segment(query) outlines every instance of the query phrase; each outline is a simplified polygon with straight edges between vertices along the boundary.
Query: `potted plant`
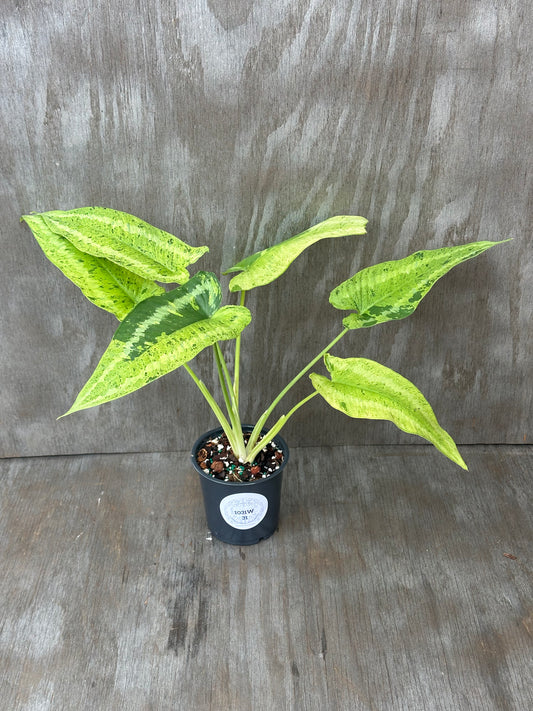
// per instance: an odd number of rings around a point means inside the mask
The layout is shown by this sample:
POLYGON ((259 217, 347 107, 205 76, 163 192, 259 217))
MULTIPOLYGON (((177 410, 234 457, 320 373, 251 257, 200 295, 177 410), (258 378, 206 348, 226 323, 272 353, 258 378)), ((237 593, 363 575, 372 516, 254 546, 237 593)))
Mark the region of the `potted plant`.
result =
POLYGON ((221 427, 200 436, 193 449, 193 463, 200 476, 209 526, 216 538, 240 545, 253 543, 270 535, 277 527, 282 473, 290 453, 279 432, 291 416, 310 399, 320 395, 328 404, 351 417, 390 420, 402 430, 425 438, 460 467, 467 468, 451 436, 440 426, 427 400, 411 382, 383 365, 362 357, 341 358, 333 355, 333 346, 351 331, 409 316, 438 279, 459 263, 474 257, 500 242, 480 241, 462 245, 419 251, 403 259, 381 263, 359 271, 332 290, 328 299, 334 308, 346 312, 339 333, 299 371, 266 408, 254 424, 243 426, 239 405, 241 333, 252 319, 245 305, 246 292, 276 280, 304 250, 320 240, 365 234, 367 220, 358 216, 338 216, 330 218, 285 241, 249 256, 223 272, 233 274, 228 291, 238 293, 238 304, 222 305, 221 285, 215 273, 199 271, 191 277, 187 269, 209 250, 207 246, 194 247, 132 215, 100 206, 63 211, 52 211, 22 216, 48 258, 76 285, 91 302, 115 315, 120 323, 100 361, 66 415, 125 396, 179 367, 183 367, 208 402, 221 427), (310 373, 310 393, 271 423, 272 413, 296 383, 320 361, 324 362, 328 374, 310 373), (197 375, 190 364, 196 354, 211 347, 218 371, 221 399, 197 375), (231 374, 219 342, 234 342, 234 366, 231 374))

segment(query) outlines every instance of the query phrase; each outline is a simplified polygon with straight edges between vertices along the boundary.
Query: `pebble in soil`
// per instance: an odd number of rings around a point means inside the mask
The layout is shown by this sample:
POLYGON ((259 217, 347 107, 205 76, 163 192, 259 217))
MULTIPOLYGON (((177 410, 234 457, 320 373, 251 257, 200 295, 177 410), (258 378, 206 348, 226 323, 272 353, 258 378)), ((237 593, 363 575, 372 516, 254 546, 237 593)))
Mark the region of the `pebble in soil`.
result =
MULTIPOLYGON (((196 459, 200 467, 214 478, 226 481, 235 481, 252 482, 269 476, 278 470, 283 460, 283 452, 272 442, 266 443, 256 458, 252 463, 242 463, 233 453, 225 433, 217 437, 207 440, 198 451, 196 459)), ((249 440, 249 435, 244 434, 245 443, 249 440)))

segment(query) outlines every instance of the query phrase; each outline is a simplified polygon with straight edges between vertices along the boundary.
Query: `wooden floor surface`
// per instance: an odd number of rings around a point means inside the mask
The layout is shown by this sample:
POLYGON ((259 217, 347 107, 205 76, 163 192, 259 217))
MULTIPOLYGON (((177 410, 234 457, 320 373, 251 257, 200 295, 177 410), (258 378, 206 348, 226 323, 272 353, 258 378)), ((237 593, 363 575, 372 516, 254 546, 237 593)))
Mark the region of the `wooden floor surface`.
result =
POLYGON ((471 471, 457 469, 429 446, 304 448, 293 450, 285 478, 280 529, 271 539, 244 549, 213 541, 205 525, 199 486, 185 453, 33 458, 0 461, 0 658, 1 708, 10 711, 146 711, 330 711, 525 711, 533 708, 533 447, 481 446, 460 448, 471 471))

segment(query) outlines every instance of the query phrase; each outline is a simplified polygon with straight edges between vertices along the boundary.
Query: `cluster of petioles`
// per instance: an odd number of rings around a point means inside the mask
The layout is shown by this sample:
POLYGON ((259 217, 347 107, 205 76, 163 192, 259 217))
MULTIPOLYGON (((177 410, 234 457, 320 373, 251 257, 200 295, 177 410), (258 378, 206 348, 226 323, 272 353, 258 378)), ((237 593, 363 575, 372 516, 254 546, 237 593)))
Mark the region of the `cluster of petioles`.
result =
MULTIPOLYGON (((221 435, 206 440, 198 451, 196 458, 199 465, 204 472, 215 478, 226 481, 243 482, 252 482, 269 476, 278 470, 283 460, 283 453, 274 442, 266 443, 253 462, 242 462, 234 455, 226 436, 223 432, 221 435)), ((249 438, 249 434, 244 434, 245 444, 249 438)))

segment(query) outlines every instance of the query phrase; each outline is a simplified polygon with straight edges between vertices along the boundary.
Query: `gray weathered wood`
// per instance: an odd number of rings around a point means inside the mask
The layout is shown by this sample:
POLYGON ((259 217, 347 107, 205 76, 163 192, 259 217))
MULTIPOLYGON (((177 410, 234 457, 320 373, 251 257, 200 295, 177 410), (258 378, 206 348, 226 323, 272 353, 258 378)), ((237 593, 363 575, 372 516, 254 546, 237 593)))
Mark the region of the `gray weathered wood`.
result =
POLYGON ((185 453, 36 458, 0 462, 0 653, 3 707, 12 711, 84 709, 173 711, 177 709, 260 711, 279 709, 303 711, 524 711, 533 705, 532 487, 533 451, 531 447, 483 446, 462 448, 471 472, 462 473, 429 447, 363 447, 294 449, 285 481, 280 530, 269 540, 244 549, 212 541, 206 530, 199 489, 185 453))
MULTIPOLYGON (((209 423, 204 405, 188 410, 197 393, 180 372, 125 400, 56 423, 92 371, 114 330, 114 320, 93 307, 45 260, 19 216, 27 211, 101 204, 131 212, 196 244, 209 243, 211 251, 201 266, 215 271, 335 213, 363 214, 370 219, 368 237, 316 246, 277 283, 250 296, 250 304, 257 309, 257 326, 249 328, 245 340, 243 404, 247 419, 253 419, 287 380, 339 330, 339 320, 322 296, 360 267, 422 248, 482 239, 516 238, 513 243, 459 268, 438 286, 409 321, 351 335, 336 349, 339 355, 361 354, 381 361, 412 378, 433 403, 444 426, 461 442, 531 442, 532 383, 531 208, 531 2, 454 0, 443 3, 417 0, 281 0, 273 2, 205 0, 111 3, 106 0, 41 2, 3 1, 0 8, 0 136, 0 214, 2 337, 0 341, 1 455, 174 450, 187 446, 209 423)), ((410 442, 388 424, 351 422, 313 402, 287 429, 289 440, 298 444, 410 442)), ((197 369, 209 378, 214 367, 202 356, 197 369)))

